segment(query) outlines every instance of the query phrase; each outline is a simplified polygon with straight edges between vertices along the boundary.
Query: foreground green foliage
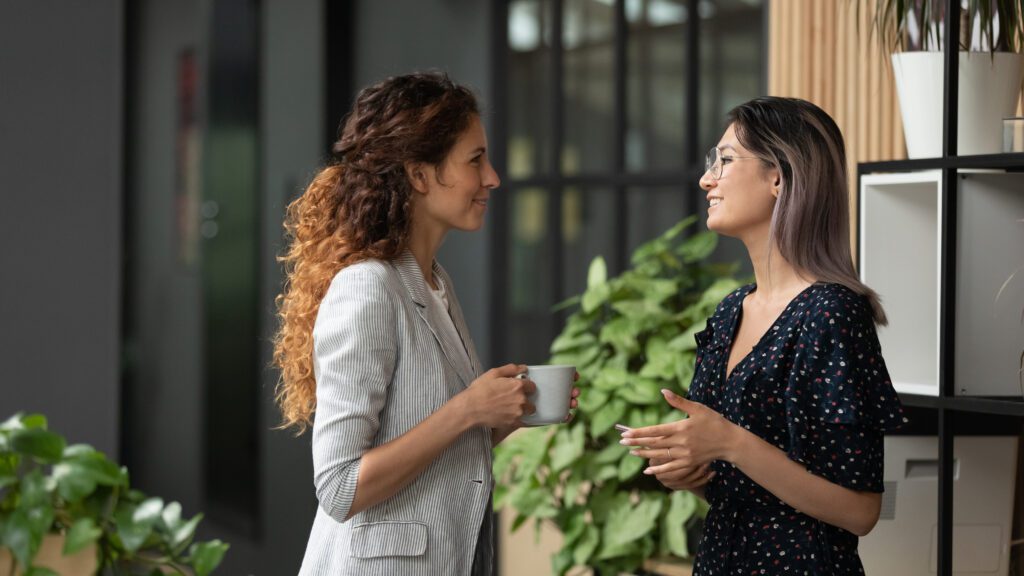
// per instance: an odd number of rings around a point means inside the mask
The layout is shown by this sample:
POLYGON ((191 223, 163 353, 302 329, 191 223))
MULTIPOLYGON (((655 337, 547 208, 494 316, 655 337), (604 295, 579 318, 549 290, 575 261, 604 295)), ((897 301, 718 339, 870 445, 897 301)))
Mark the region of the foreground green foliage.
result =
POLYGON ((52 570, 32 565, 44 536, 52 532, 65 535, 64 554, 72 554, 92 545, 96 546, 99 572, 121 574, 192 574, 204 576, 212 572, 222 560, 228 545, 217 540, 193 543, 194 534, 202 514, 186 519, 181 517, 181 507, 177 502, 166 503, 129 488, 128 472, 88 445, 68 445, 62 436, 47 430, 46 418, 38 414, 26 415, 18 413, 0 425, 0 546, 9 549, 15 563, 29 576, 52 576, 52 570))

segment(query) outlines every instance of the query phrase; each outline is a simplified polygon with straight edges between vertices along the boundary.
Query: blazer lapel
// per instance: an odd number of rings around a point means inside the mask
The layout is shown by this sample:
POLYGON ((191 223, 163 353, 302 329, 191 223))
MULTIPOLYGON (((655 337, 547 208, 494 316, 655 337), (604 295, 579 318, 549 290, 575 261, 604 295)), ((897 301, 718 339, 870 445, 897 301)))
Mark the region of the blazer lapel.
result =
MULTIPOLYGON (((464 386, 468 386, 472 382, 474 369, 466 359, 467 355, 472 356, 471 345, 465 346, 466 353, 462 351, 464 346, 463 342, 452 342, 445 331, 440 329, 440 322, 444 320, 435 316, 435 307, 431 305, 432 297, 429 292, 429 288, 411 251, 407 250, 393 262, 416 307, 417 312, 428 328, 441 348, 447 360, 459 376, 464 386)), ((435 261, 433 265, 433 272, 445 282, 448 292, 449 301, 453 310, 452 317, 458 332, 463 341, 467 341, 467 331, 456 322, 454 291, 449 278, 435 261)))
POLYGON ((471 381, 481 374, 481 369, 477 352, 461 309, 461 306, 455 294, 452 281, 446 271, 435 261, 433 265, 434 271, 442 280, 448 288, 448 295, 453 323, 462 340, 461 343, 466 351, 470 361, 471 381))

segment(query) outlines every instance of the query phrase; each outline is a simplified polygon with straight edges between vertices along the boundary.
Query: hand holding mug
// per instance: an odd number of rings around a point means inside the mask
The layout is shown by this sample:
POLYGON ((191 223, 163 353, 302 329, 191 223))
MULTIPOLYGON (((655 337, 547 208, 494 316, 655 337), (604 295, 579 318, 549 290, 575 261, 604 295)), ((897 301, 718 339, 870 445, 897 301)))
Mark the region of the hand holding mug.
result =
POLYGON ((528 368, 524 365, 508 364, 503 366, 489 370, 473 381, 463 393, 467 411, 474 424, 492 428, 514 428, 520 426, 522 418, 534 413, 535 407, 528 397, 537 390, 533 380, 518 377, 528 368))

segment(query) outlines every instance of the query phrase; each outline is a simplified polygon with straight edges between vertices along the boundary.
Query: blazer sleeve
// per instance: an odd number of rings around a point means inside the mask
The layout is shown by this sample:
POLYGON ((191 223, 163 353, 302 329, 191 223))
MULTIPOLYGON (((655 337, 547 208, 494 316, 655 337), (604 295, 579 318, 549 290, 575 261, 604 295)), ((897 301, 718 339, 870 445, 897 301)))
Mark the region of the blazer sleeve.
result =
POLYGON ((356 492, 362 455, 373 447, 396 363, 397 349, 395 311, 381 270, 358 264, 343 270, 335 278, 321 303, 313 332, 317 403, 312 438, 315 488, 320 507, 337 522, 345 522, 356 492))

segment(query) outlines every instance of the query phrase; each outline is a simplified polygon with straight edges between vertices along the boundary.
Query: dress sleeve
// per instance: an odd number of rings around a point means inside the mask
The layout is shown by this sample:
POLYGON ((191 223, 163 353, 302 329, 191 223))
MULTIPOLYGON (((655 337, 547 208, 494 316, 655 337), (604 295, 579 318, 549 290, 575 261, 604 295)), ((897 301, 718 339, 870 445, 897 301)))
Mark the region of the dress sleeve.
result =
POLYGON ((809 311, 794 359, 793 368, 786 387, 786 413, 789 435, 788 457, 806 466, 809 471, 838 484, 856 490, 883 492, 883 438, 885 432, 899 427, 903 421, 902 409, 883 360, 873 320, 866 299, 852 294, 832 297, 820 306, 809 311))
POLYGON ((362 455, 371 448, 380 425, 380 415, 385 405, 396 362, 397 346, 394 311, 384 280, 371 267, 356 265, 339 272, 322 301, 313 332, 317 403, 312 438, 315 488, 320 507, 339 523, 345 521, 355 496, 362 455))

